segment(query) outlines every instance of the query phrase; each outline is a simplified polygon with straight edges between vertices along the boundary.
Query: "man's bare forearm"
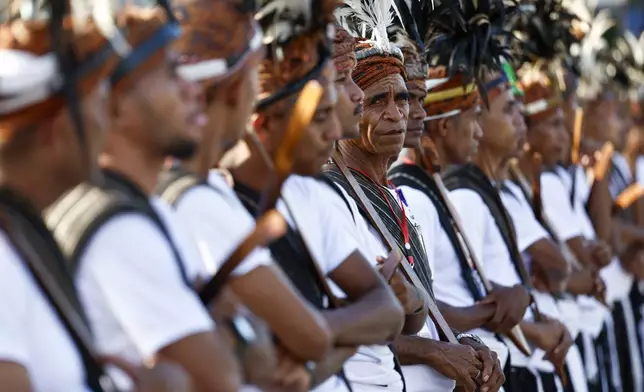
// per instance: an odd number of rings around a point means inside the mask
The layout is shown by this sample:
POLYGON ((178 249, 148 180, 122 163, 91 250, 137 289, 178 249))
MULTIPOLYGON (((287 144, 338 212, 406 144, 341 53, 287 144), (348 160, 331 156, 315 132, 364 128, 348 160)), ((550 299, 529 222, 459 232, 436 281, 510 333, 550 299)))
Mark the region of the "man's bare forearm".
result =
POLYGON ((354 346, 378 344, 384 344, 391 341, 402 330, 404 319, 402 308, 386 286, 382 286, 371 291, 356 302, 347 306, 337 309, 325 311, 323 315, 330 326, 335 338, 335 346, 354 346))
POLYGON ((493 304, 487 304, 485 305, 477 304, 467 307, 455 307, 439 301, 438 304, 441 312, 451 327, 460 331, 468 331, 477 328, 483 327, 494 315, 495 307, 493 304))
POLYGON ((403 329, 402 334, 408 335, 412 335, 418 333, 423 327, 428 316, 428 310, 426 306, 423 306, 421 310, 415 313, 405 316, 405 320, 403 329))
POLYGON ((613 201, 608 186, 609 180, 609 176, 606 177, 600 181, 596 181, 593 183, 587 204, 587 210, 597 235, 597 238, 608 243, 611 238, 611 232, 612 210, 613 201))
POLYGON ((357 352, 358 347, 334 347, 324 359, 316 364, 313 383, 312 387, 318 386, 333 375, 338 373, 342 368, 344 363, 357 352))

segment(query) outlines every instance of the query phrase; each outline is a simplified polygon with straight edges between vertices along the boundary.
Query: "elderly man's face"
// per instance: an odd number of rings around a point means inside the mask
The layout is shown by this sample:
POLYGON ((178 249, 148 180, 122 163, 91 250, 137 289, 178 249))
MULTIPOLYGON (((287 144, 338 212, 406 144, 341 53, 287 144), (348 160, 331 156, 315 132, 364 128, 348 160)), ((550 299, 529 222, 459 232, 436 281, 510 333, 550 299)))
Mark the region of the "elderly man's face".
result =
POLYGON ((361 122, 360 143, 365 150, 372 153, 389 157, 394 157, 401 151, 405 138, 409 113, 409 96, 404 79, 399 73, 385 77, 363 91, 365 95, 365 112, 361 122))

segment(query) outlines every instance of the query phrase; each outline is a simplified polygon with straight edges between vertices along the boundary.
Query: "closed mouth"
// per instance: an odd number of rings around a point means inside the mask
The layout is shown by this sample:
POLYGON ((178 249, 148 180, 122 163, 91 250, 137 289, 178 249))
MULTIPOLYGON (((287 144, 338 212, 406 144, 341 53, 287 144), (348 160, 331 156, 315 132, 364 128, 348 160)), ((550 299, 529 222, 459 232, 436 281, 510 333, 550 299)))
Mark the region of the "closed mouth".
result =
POLYGON ((392 130, 382 133, 384 135, 389 135, 402 134, 404 131, 401 129, 395 129, 397 130, 392 130))

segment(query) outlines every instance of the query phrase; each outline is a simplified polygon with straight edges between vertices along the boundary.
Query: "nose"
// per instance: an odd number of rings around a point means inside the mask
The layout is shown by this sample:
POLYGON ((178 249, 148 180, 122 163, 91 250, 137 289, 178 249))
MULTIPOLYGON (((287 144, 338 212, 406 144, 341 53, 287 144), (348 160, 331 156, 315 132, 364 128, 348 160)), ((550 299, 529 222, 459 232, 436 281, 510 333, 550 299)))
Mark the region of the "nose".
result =
POLYGON ((350 81, 347 85, 346 87, 347 91, 348 92, 352 102, 356 104, 362 103, 364 100, 364 92, 357 85, 353 80, 354 79, 350 79, 350 81))
POLYGON ((482 127, 480 126, 479 122, 475 120, 474 122, 473 120, 473 136, 474 140, 480 141, 483 135, 482 127))
POLYGON ((419 101, 414 101, 411 106, 410 111, 410 117, 415 120, 422 120, 425 118, 426 114, 425 110, 421 102, 419 101))

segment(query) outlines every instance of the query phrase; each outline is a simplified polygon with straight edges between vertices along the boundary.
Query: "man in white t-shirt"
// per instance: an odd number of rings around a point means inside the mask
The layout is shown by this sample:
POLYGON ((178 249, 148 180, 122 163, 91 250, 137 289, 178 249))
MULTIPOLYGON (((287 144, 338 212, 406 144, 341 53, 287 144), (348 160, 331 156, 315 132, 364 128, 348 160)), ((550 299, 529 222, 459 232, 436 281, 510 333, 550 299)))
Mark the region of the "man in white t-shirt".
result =
MULTIPOLYGON (((192 154, 201 136, 201 129, 206 120, 199 103, 200 93, 199 87, 178 77, 174 71, 177 59, 162 46, 154 51, 147 51, 135 46, 132 52, 118 63, 110 78, 113 93, 111 97, 112 125, 99 161, 105 180, 103 187, 78 186, 48 211, 47 218, 64 250, 71 257, 74 267, 76 286, 91 324, 98 352, 104 355, 118 355, 135 364, 140 364, 169 359, 181 365, 190 376, 197 390, 237 390, 240 380, 239 372, 232 353, 215 334, 213 322, 191 287, 199 271, 200 258, 189 232, 179 226, 171 208, 152 195, 158 174, 167 155, 185 159, 192 154), (115 205, 127 206, 119 209, 115 205)), ((124 11, 123 20, 128 20, 128 38, 135 45, 140 44, 152 31, 164 37, 166 45, 178 35, 177 24, 168 24, 162 9, 145 10, 134 8, 124 11)), ((126 389, 131 381, 115 373, 119 386, 126 389)), ((224 9, 228 6, 217 3, 224 9)))
MULTIPOLYGON (((137 378, 136 391, 188 391, 190 382, 180 370, 163 365, 151 371, 143 371, 117 358, 98 359, 84 310, 75 292, 67 261, 41 219, 40 213, 68 189, 96 174, 87 163, 96 159, 96 154, 87 148, 97 143, 105 129, 107 112, 104 79, 109 73, 113 64, 109 55, 97 62, 95 56, 109 46, 108 42, 95 27, 71 25, 62 26, 62 17, 53 10, 37 10, 25 20, 14 14, 9 22, 2 20, 0 27, 6 38, 0 46, 2 88, 0 92, 0 128, 5 135, 0 146, 0 170, 3 176, 0 191, 2 230, 0 234, 0 291, 3 303, 0 307, 0 385, 6 391, 62 391, 79 392, 107 390, 109 386, 104 377, 103 364, 108 363, 119 366, 137 378), (66 54, 63 61, 71 61, 75 65, 62 71, 50 51, 61 44, 66 54), (60 30, 69 40, 64 43, 52 39, 44 46, 40 45, 51 27, 60 30), (49 87, 53 80, 65 81, 61 87, 72 93, 65 100, 49 87), (41 67, 44 54, 51 58, 51 66, 41 67), (76 50, 72 54, 64 44, 74 46, 76 50), (83 84, 84 89, 77 92, 75 83, 83 84), (92 67, 85 62, 88 58, 95 60, 92 67), (29 40, 17 39, 23 34, 30 36, 29 40), (80 115, 76 123, 70 112, 80 115), (83 66, 88 73, 76 74, 83 66), (49 26, 59 19, 61 26, 49 26)), ((82 24, 89 21, 75 18, 75 22, 82 24)))
MULTIPOLYGON (((326 169, 327 176, 340 185, 345 193, 355 199, 348 204, 359 205, 360 209, 353 210, 356 225, 365 227, 361 230, 365 243, 374 244, 368 246, 374 252, 383 254, 390 245, 401 249, 424 286, 415 289, 432 291, 431 264, 428 253, 432 239, 423 238, 411 211, 403 201, 405 197, 387 182, 387 171, 390 161, 400 152, 404 139, 409 111, 407 85, 401 76, 406 70, 403 64, 403 56, 399 49, 387 49, 382 41, 360 43, 357 52, 358 64, 353 77, 356 83, 365 93, 365 116, 360 125, 360 137, 338 142, 338 149, 350 172, 369 199, 363 202, 346 178, 335 165, 329 165, 326 169), (385 227, 363 222, 362 216, 371 216, 369 211, 363 208, 362 203, 371 203, 385 227), (397 243, 390 244, 382 239, 380 230, 390 231, 397 243), (398 134, 394 129, 404 129, 398 134)), ((399 335, 394 345, 402 361, 402 371, 405 377, 405 387, 411 391, 451 391, 454 387, 454 379, 468 390, 476 388, 477 384, 492 381, 487 387, 497 388, 494 384, 497 378, 483 381, 496 363, 496 359, 488 351, 485 366, 475 350, 467 346, 440 342, 438 332, 434 322, 427 318, 418 336, 399 335), (413 349, 413 354, 400 347, 413 349), (487 375, 482 376, 483 369, 487 375)), ((393 384, 380 384, 363 373, 368 365, 361 367, 356 364, 352 368, 359 383, 360 390, 373 390, 385 387, 389 390, 396 390, 393 384)), ((342 14, 353 12, 358 10, 343 9, 342 14)), ((365 355, 364 362, 369 360, 365 355)), ((411 62, 404 63, 411 66, 411 62)))
MULTIPOLYGON (((209 120, 204 139, 194 157, 181 163, 181 167, 171 169, 162 174, 157 192, 176 209, 177 214, 196 238, 204 264, 200 266, 199 276, 206 283, 255 227, 254 218, 244 207, 232 188, 219 172, 208 170, 219 162, 221 155, 243 137, 259 88, 256 80, 259 66, 265 55, 262 43, 262 31, 252 17, 252 8, 222 17, 220 10, 212 9, 213 0, 178 2, 184 16, 182 21, 185 32, 175 45, 185 62, 178 69, 179 74, 201 84, 204 89, 209 120), (229 25, 242 39, 231 45, 229 38, 215 33, 229 25), (237 58, 237 62, 231 63, 224 69, 209 65, 231 57, 237 58), (212 29, 213 34, 203 35, 204 30, 212 29)), ((273 262, 269 250, 259 246, 235 270, 227 286, 247 308, 266 322, 283 347, 295 356, 306 361, 315 361, 323 358, 330 346, 330 334, 323 319, 310 305, 299 296, 282 271, 273 262), (257 296, 258 289, 266 294, 257 296)), ((254 355, 248 350, 237 351, 243 361, 247 376, 246 382, 272 385, 275 371, 267 362, 264 355, 254 355)), ((228 321, 233 315, 220 315, 225 328, 234 328, 228 321)), ((232 334, 238 339, 239 331, 232 334)), ((309 377, 306 372, 300 374, 309 377)))
MULTIPOLYGON (((235 190, 247 209, 256 217, 261 214, 262 193, 268 186, 269 194, 281 193, 274 206, 289 224, 286 233, 271 243, 269 248, 274 259, 289 277, 302 296, 320 310, 332 329, 334 348, 330 354, 316 365, 314 384, 327 380, 315 389, 321 390, 347 391, 346 378, 342 371, 342 364, 362 345, 383 345, 399 333, 402 326, 402 310, 392 292, 360 251, 348 214, 341 199, 326 185, 310 177, 317 175, 328 156, 333 142, 341 136, 334 110, 337 100, 334 63, 318 49, 327 43, 326 31, 332 18, 331 14, 314 14, 310 24, 290 33, 295 35, 277 38, 273 35, 281 21, 269 13, 260 12, 260 23, 264 29, 267 48, 272 48, 260 67, 261 88, 256 109, 257 119, 253 126, 262 144, 249 146, 251 153, 247 161, 232 171, 235 182, 235 190), (322 94, 311 121, 296 135, 288 133, 293 116, 299 116, 299 87, 314 79, 322 88, 322 94), (281 161, 272 162, 285 182, 278 181, 279 189, 273 189, 272 169, 267 166, 262 153, 264 149, 269 157, 282 157, 288 160, 289 171, 285 172, 281 161), (341 290, 344 300, 340 307, 336 300, 340 293, 331 291, 327 277, 341 290), (286 147, 294 136, 298 136, 293 147, 286 147)), ((295 12, 287 18, 303 18, 295 12)), ((305 4, 301 12, 312 12, 305 4)), ((268 2, 267 9, 278 5, 268 2)), ((332 7, 321 7, 332 13, 332 7)))

